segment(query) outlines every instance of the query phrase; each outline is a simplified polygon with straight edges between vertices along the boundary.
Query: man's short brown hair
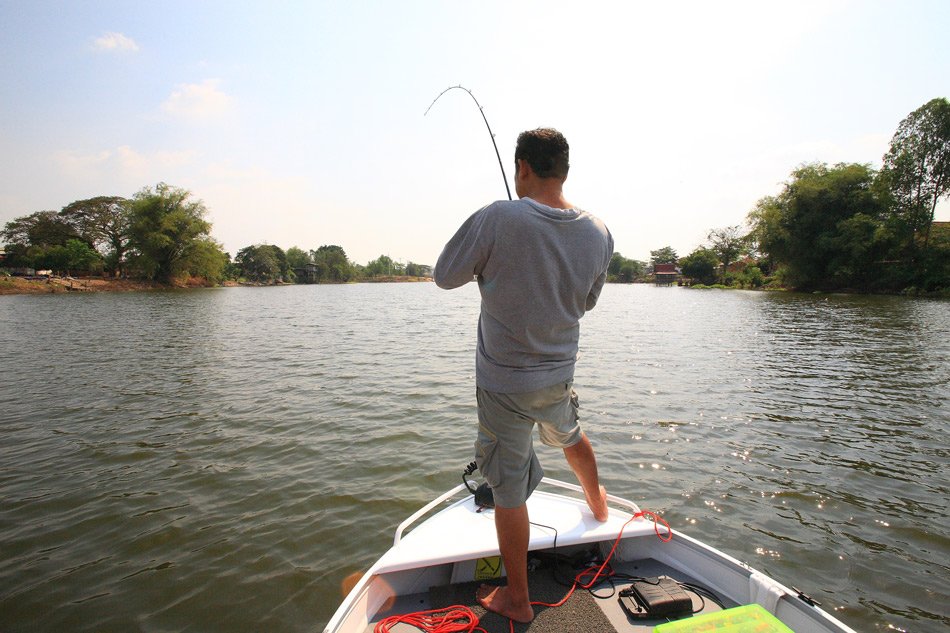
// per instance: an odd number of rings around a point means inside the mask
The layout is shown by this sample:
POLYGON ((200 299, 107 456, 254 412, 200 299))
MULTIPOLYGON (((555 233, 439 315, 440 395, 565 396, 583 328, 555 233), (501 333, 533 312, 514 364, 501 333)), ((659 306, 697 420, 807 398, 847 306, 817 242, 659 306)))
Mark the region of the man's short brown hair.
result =
POLYGON ((541 178, 555 178, 566 179, 569 168, 569 147, 565 137, 559 132, 552 128, 540 128, 523 132, 518 136, 515 154, 516 161, 522 159, 526 161, 537 176, 541 178))

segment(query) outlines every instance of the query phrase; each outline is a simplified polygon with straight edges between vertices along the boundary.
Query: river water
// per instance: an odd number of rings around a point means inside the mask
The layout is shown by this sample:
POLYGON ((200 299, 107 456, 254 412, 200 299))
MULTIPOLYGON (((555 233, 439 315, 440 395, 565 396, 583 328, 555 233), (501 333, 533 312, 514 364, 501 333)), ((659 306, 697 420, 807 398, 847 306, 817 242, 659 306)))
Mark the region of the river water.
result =
MULTIPOLYGON (((474 284, 449 293, 428 284, 354 285, 0 297, 0 631, 320 631, 341 600, 340 585, 346 575, 365 569, 389 546, 395 525, 434 496, 459 482, 474 440, 474 352, 478 297, 474 284)), ((947 400, 950 395, 950 302, 904 298, 784 294, 607 285, 597 308, 584 318, 577 381, 583 423, 597 451, 607 489, 659 513, 678 528, 808 593, 843 621, 860 630, 944 631, 950 623, 950 489, 947 400)), ((548 476, 572 480, 561 454, 539 447, 548 476)))

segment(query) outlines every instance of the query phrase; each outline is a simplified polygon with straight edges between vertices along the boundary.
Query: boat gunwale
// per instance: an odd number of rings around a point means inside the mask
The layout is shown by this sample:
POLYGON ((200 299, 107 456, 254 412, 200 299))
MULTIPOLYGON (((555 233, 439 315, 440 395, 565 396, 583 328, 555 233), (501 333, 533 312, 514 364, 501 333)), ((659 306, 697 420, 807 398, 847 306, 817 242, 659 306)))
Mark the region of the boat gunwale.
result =
MULTIPOLYGON (((828 630, 855 633, 852 629, 818 606, 805 602, 798 593, 736 558, 686 534, 644 519, 645 525, 629 535, 624 530, 636 516, 610 507, 612 526, 622 519, 621 527, 608 532, 586 531, 575 533, 554 543, 558 547, 592 543, 611 545, 612 540, 620 544, 618 552, 630 555, 637 552, 673 568, 685 571, 710 585, 719 587, 723 585, 722 573, 728 570, 735 575, 729 582, 731 598, 747 596, 746 600, 735 600, 740 603, 752 603, 753 581, 777 592, 779 596, 770 610, 775 614, 780 609, 791 609, 790 615, 810 621, 823 620, 828 630), (668 544, 644 546, 648 541, 647 525, 658 537, 663 529, 674 541, 668 544), (683 560, 690 557, 706 559, 710 564, 694 568, 683 560), (717 573, 718 579, 705 577, 710 573, 717 573)), ((364 619, 371 617, 369 601, 373 581, 396 574, 467 561, 486 555, 498 555, 497 543, 488 551, 459 550, 447 556, 415 560, 415 565, 393 564, 393 553, 411 543, 411 536, 420 528, 441 515, 474 503, 470 496, 454 502, 428 518, 406 535, 405 530, 422 516, 462 491, 471 492, 461 483, 427 504, 400 524, 392 547, 381 555, 346 596, 324 629, 324 633, 340 633, 358 604, 366 602, 367 612, 364 619)), ((545 503, 568 503, 576 508, 587 502, 566 495, 539 490, 536 499, 546 499, 545 503)), ((553 543, 542 537, 532 539, 531 552, 550 548, 553 543)), ((544 482, 570 490, 582 491, 581 487, 544 477, 544 482)), ((640 510, 633 502, 610 495, 610 501, 640 510)))

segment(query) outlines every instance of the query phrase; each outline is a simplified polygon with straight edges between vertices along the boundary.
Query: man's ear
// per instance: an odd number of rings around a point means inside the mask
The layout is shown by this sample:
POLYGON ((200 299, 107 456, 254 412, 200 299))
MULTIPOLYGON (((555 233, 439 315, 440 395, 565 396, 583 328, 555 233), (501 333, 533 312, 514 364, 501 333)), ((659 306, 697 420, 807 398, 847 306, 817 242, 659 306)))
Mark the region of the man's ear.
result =
POLYGON ((516 159, 516 166, 515 179, 524 179, 528 177, 528 175, 533 173, 529 163, 524 159, 516 159))

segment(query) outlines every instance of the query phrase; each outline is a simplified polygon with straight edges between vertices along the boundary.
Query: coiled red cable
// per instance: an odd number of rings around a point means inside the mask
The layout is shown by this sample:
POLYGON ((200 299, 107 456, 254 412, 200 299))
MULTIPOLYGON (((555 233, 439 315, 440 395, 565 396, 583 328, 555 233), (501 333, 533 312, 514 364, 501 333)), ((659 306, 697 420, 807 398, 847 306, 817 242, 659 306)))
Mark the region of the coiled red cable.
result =
POLYGON ((377 623, 374 628, 374 633, 390 633, 392 627, 400 623, 410 625, 426 633, 471 633, 477 631, 488 632, 478 626, 480 620, 468 606, 455 605, 445 608, 391 616, 384 619, 377 623))

